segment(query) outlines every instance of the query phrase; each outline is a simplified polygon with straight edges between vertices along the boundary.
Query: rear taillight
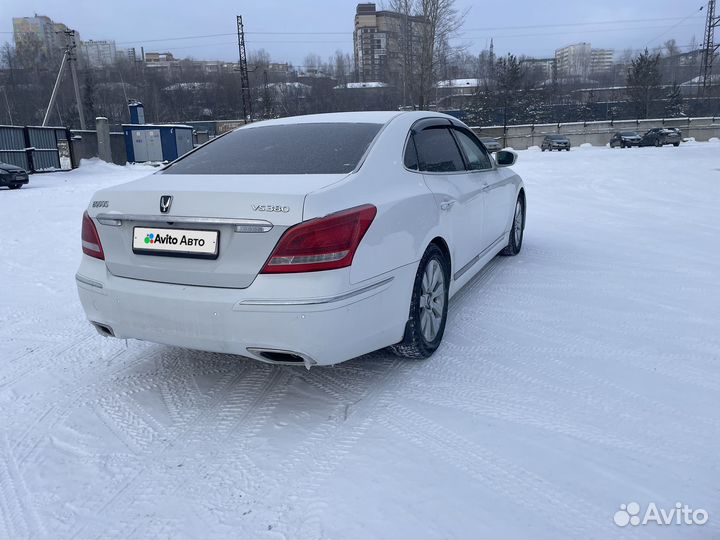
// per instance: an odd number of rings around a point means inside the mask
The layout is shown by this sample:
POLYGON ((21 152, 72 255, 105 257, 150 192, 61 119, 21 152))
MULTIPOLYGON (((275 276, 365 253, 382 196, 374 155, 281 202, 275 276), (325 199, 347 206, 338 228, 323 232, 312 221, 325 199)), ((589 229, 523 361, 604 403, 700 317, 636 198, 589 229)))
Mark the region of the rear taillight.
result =
POLYGON ((82 227, 82 232, 81 236, 82 240, 82 251, 87 255, 99 259, 104 260, 104 254, 103 250, 96 227, 94 223, 86 211, 83 216, 82 227))
POLYGON ((376 215, 377 209, 372 205, 363 205, 302 223, 287 230, 283 235, 263 268, 262 273, 284 273, 307 272, 343 268, 351 265, 357 248, 376 215))

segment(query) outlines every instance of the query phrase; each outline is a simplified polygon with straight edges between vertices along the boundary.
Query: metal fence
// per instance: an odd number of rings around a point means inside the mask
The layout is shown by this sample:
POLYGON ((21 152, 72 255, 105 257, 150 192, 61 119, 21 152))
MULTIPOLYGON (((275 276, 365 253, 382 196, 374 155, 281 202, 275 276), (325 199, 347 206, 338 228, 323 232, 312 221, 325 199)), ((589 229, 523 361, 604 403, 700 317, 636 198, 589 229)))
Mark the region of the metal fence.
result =
POLYGON ((9 163, 21 167, 30 172, 46 172, 72 169, 72 161, 69 129, 62 127, 19 126, 0 126, 0 162, 9 163))

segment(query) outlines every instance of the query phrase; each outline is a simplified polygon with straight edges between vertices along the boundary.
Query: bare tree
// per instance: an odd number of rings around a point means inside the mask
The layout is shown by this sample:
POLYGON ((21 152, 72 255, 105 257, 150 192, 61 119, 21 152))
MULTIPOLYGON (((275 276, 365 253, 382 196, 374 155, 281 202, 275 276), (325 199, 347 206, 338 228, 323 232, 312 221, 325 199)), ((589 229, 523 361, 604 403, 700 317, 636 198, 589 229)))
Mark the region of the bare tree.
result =
POLYGON ((417 104, 420 109, 426 109, 429 105, 433 86, 440 77, 440 66, 446 65, 449 52, 449 41, 453 34, 462 26, 466 12, 460 13, 455 6, 455 0, 389 0, 389 8, 400 14, 400 54, 403 64, 402 76, 403 94, 411 97, 413 105, 417 104), (421 18, 417 22, 413 17, 421 18))

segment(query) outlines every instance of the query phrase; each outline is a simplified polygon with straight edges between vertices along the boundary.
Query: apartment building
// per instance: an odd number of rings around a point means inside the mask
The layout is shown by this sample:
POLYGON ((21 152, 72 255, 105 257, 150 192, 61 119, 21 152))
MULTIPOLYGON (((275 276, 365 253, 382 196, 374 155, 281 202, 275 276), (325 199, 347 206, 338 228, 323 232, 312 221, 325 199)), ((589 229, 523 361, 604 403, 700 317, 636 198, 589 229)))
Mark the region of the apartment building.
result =
POLYGON ((420 50, 422 34, 426 25, 424 18, 390 11, 377 11, 375 3, 362 3, 357 5, 354 30, 354 53, 358 82, 384 82, 398 86, 403 77, 403 69, 409 69, 420 50))
MULTIPOLYGON (((68 45, 68 36, 64 33, 70 30, 65 24, 54 21, 47 16, 35 14, 31 17, 19 17, 13 18, 13 32, 15 44, 19 52, 26 52, 46 56, 52 56, 60 53, 68 45)), ((76 43, 80 41, 80 36, 76 31, 75 36, 76 43)))
POLYGON ((82 41, 79 46, 79 52, 80 56, 87 64, 90 68, 98 68, 114 64, 117 59, 117 51, 115 41, 100 40, 100 41, 91 40, 87 41, 82 41))
POLYGON ((584 42, 563 47, 555 51, 555 60, 559 77, 587 77, 594 74, 599 74, 609 71, 612 67, 614 59, 614 49, 593 49, 590 43, 584 42))

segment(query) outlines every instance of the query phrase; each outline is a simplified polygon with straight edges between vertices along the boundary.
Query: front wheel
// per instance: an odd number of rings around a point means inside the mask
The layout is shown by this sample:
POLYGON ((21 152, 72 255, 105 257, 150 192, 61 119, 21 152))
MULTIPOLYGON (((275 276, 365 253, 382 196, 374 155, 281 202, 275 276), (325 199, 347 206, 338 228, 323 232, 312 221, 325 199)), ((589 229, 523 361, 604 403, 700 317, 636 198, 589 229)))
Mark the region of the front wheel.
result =
POLYGON ((441 343, 447 319, 449 284, 450 279, 448 262, 444 254, 435 244, 431 244, 426 251, 420 262, 414 283, 408 320, 403 341, 390 347, 392 351, 399 356, 417 359, 427 358, 432 355, 441 343))
POLYGON ((513 256, 518 254, 522 247, 524 233, 525 211, 525 206, 522 197, 518 197, 515 208, 512 226, 511 229, 509 243, 500 253, 501 255, 508 256, 513 256))
POLYGON ((675 142, 677 143, 673 143, 674 148, 675 147, 679 147, 679 143, 675 142))
POLYGON ((22 187, 22 184, 13 184, 7 187, 12 190, 19 189, 22 187))

